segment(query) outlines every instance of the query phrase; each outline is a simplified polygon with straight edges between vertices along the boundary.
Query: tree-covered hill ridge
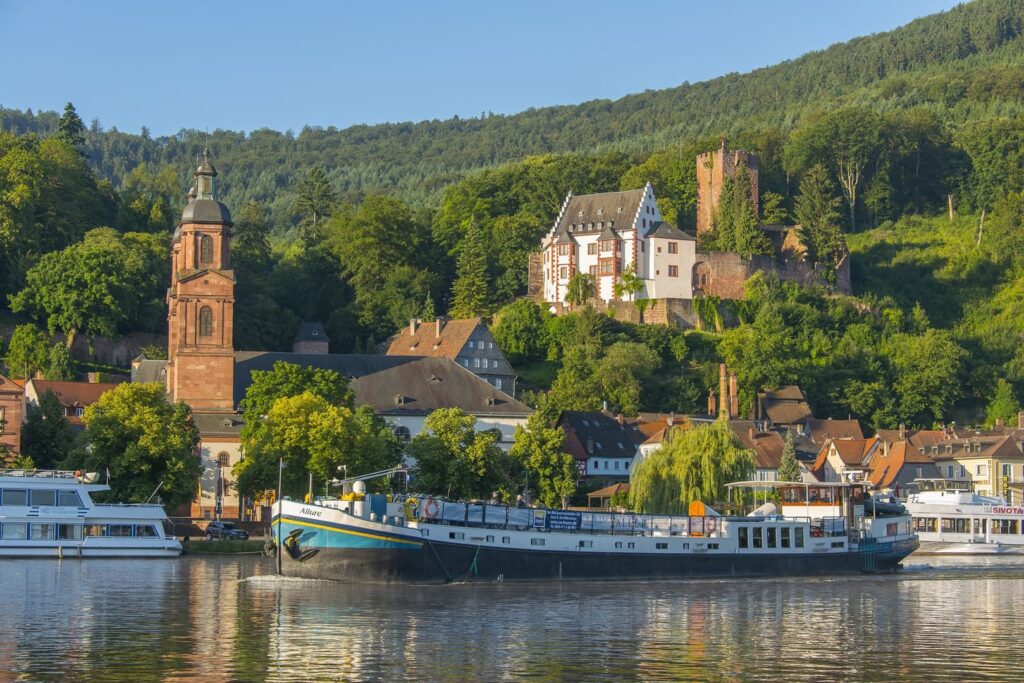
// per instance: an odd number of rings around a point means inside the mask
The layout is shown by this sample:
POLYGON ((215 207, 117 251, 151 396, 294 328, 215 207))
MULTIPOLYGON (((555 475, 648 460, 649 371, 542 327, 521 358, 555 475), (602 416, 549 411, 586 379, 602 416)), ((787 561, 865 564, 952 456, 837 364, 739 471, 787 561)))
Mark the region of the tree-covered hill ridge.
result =
MULTIPOLYGON (((288 212, 281 194, 303 170, 315 164, 324 166, 333 185, 344 194, 387 189, 414 203, 432 203, 446 185, 472 171, 537 154, 612 150, 644 154, 685 139, 760 126, 791 128, 806 114, 822 107, 864 102, 883 110, 921 106, 953 110, 961 121, 979 106, 999 109, 1005 114, 1019 112, 1021 85, 1024 81, 1022 34, 1024 6, 1019 0, 980 0, 911 22, 892 31, 859 38, 768 67, 677 87, 573 105, 531 109, 517 114, 333 128, 305 128, 297 135, 264 129, 248 132, 216 130, 207 140, 223 172, 226 202, 239 207, 248 198, 275 205, 274 217, 279 220, 288 212)), ((206 134, 192 129, 157 138, 104 129, 98 123, 86 134, 88 156, 101 175, 120 187, 131 170, 141 163, 173 165, 184 187, 189 163, 207 142, 206 134)), ((51 132, 57 127, 57 114, 0 109, 0 130, 51 132)))

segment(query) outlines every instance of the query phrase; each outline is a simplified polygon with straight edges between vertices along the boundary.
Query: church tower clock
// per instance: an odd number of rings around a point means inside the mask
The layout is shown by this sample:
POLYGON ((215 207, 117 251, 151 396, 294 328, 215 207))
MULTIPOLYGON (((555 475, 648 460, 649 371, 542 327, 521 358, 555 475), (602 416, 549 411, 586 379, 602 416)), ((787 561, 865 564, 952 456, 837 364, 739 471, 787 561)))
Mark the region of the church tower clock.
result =
POLYGON ((229 210, 217 199, 216 182, 217 172, 209 159, 208 151, 204 151, 202 163, 194 173, 195 182, 172 243, 172 280, 168 295, 168 339, 167 390, 174 401, 182 401, 198 412, 234 412, 233 384, 234 374, 233 317, 235 277, 230 258, 230 232, 232 224, 229 210))

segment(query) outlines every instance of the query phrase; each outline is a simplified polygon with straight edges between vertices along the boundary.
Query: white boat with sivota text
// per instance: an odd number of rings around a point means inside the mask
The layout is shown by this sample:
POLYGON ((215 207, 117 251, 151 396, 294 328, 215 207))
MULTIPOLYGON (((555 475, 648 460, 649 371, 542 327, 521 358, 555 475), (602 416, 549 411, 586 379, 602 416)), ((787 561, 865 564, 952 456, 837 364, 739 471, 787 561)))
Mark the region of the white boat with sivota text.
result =
POLYGON ((131 557, 177 557, 181 552, 181 545, 177 539, 165 534, 166 514, 161 505, 135 504, 103 504, 92 501, 92 494, 110 490, 108 485, 96 483, 96 474, 69 471, 0 469, 0 557, 122 558, 131 557))
POLYGON ((1024 507, 1010 504, 1003 497, 979 495, 973 491, 973 484, 970 480, 918 479, 915 483, 917 491, 909 496, 907 507, 914 520, 914 527, 925 547, 922 551, 944 554, 989 554, 1013 551, 1024 551, 1024 507))
POLYGON ((894 571, 919 545, 908 512, 900 506, 873 506, 865 483, 815 483, 742 482, 730 485, 731 490, 774 490, 781 509, 769 502, 745 516, 722 516, 699 502, 691 506, 689 516, 662 516, 603 511, 546 510, 449 501, 430 497, 390 498, 382 494, 366 494, 363 482, 356 482, 354 491, 339 499, 319 498, 312 502, 281 500, 273 505, 273 525, 281 572, 287 576, 365 582, 440 583, 474 581, 624 579, 814 575, 894 571))

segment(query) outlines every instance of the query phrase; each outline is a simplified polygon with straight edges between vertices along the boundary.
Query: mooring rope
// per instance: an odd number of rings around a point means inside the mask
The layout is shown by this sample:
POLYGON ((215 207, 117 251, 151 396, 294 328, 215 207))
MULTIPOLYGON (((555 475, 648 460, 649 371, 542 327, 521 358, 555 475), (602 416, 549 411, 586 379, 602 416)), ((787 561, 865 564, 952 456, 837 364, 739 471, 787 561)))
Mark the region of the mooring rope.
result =
POLYGON ((453 577, 451 575, 448 571, 432 544, 429 540, 425 540, 426 545, 430 548, 434 556, 446 577, 446 581, 450 583, 453 581, 453 577))
POLYGON ((470 573, 478 576, 477 564, 477 560, 480 550, 481 546, 478 545, 476 551, 468 569, 464 576, 459 583, 464 583, 468 580, 470 573))

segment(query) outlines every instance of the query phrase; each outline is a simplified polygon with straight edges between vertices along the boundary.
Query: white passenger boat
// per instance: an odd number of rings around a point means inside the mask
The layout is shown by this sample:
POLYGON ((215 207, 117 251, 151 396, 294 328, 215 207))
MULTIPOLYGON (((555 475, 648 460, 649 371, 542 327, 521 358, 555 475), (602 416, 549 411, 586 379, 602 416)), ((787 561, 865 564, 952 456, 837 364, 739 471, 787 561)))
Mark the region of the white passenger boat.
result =
POLYGON ((0 469, 0 557, 112 557, 177 557, 182 551, 178 540, 165 534, 166 514, 161 505, 119 504, 100 504, 93 502, 91 494, 109 490, 109 485, 95 483, 95 475, 69 471, 0 469))
POLYGON ((751 489, 777 488, 782 514, 770 502, 747 516, 723 516, 697 502, 686 516, 664 516, 614 512, 524 509, 499 505, 454 502, 428 497, 391 500, 380 494, 364 494, 358 489, 344 500, 321 498, 314 502, 278 501, 272 509, 281 573, 297 577, 372 582, 441 582, 523 580, 640 579, 729 576, 736 577, 827 574, 894 571, 919 545, 905 508, 874 509, 866 505, 866 483, 785 484, 773 482, 743 482, 730 486, 751 489))
POLYGON ((971 482, 967 480, 919 479, 915 481, 917 492, 909 495, 907 507, 914 520, 914 527, 925 547, 923 551, 945 554, 996 554, 1013 548, 1024 549, 1024 508, 1008 504, 1002 497, 983 496, 975 493, 971 482))

